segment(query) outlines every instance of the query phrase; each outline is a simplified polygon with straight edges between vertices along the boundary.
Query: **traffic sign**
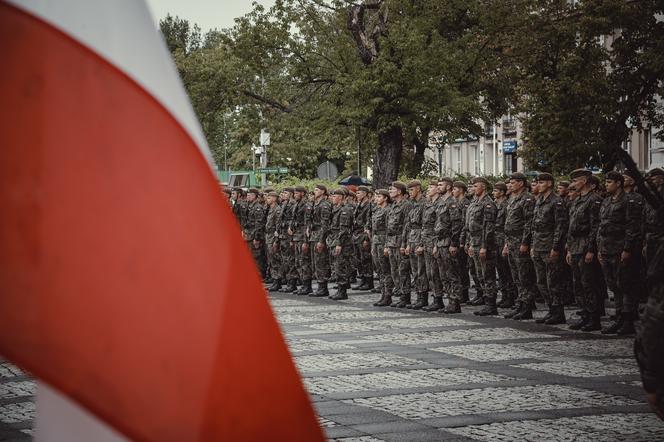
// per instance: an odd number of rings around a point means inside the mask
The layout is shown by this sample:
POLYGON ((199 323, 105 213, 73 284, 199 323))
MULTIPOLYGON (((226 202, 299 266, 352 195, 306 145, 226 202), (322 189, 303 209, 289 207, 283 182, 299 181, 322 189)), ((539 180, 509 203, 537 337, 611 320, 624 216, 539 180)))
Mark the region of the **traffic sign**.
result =
POLYGON ((273 168, 260 168, 256 170, 257 173, 268 174, 288 174, 290 170, 286 167, 275 167, 273 168))

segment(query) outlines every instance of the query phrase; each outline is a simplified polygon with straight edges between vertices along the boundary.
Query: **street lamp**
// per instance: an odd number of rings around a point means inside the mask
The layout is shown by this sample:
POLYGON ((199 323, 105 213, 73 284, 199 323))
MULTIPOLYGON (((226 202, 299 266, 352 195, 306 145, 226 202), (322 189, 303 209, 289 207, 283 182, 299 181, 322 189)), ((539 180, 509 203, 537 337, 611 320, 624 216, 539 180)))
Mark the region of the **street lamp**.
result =
MULTIPOLYGON (((267 148, 270 144, 270 132, 266 129, 261 129, 260 135, 261 155, 261 168, 267 168, 267 148)), ((265 187, 267 186, 267 174, 263 172, 262 177, 262 186, 265 187)))

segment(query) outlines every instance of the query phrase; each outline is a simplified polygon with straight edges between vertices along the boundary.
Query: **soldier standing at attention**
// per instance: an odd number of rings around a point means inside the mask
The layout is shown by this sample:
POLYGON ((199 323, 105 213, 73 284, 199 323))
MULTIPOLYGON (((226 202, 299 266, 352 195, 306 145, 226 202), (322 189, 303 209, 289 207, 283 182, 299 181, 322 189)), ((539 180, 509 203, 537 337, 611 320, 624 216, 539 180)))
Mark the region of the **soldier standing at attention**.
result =
POLYGON ((405 254, 410 262, 410 268, 413 275, 415 288, 417 299, 414 304, 408 303, 405 308, 415 308, 420 309, 428 304, 428 286, 424 253, 425 249, 422 240, 422 216, 425 200, 422 193, 422 183, 418 180, 411 180, 407 185, 411 203, 411 208, 406 219, 403 235, 403 241, 406 245, 405 254))
POLYGON ((246 203, 244 197, 244 193, 243 189, 237 187, 232 190, 231 197, 233 212, 239 224, 241 229, 243 228, 246 216, 246 203))
POLYGON ((395 307, 399 305, 405 306, 410 303, 410 274, 407 281, 402 280, 402 274, 400 270, 402 266, 402 261, 408 258, 401 254, 401 250, 405 250, 405 244, 402 244, 402 239, 403 229, 409 209, 409 202, 406 198, 407 189, 405 184, 396 180, 391 185, 388 191, 392 203, 387 215, 387 232, 386 245, 385 249, 389 256, 391 273, 394 284, 394 294, 401 297, 400 302, 391 304, 395 307))
POLYGON ((334 300, 341 300, 348 299, 347 290, 350 286, 352 266, 352 255, 353 249, 352 238, 353 220, 354 208, 349 204, 344 204, 345 192, 341 189, 336 189, 333 193, 332 203, 333 207, 330 231, 331 231, 331 240, 330 249, 335 258, 335 263, 338 285, 337 293, 330 298, 334 300))
POLYGON ((332 212, 332 206, 327 197, 328 190, 325 185, 319 184, 314 187, 314 201, 313 210, 309 227, 309 238, 310 246, 313 251, 313 261, 318 287, 315 293, 308 295, 316 297, 325 297, 329 296, 328 283, 331 274, 329 253, 326 242, 330 231, 330 227, 332 212))
POLYGON ((280 262, 279 243, 278 224, 281 208, 277 203, 278 195, 275 191, 268 193, 266 198, 267 208, 267 213, 265 231, 265 240, 267 252, 267 256, 270 270, 273 281, 273 285, 269 287, 268 291, 277 291, 281 289, 282 278, 281 271, 282 267, 280 262))
POLYGON ((306 224, 311 211, 311 206, 307 198, 307 190, 302 186, 296 186, 294 190, 294 199, 296 203, 289 231, 292 236, 292 240, 294 244, 294 250, 295 266, 302 284, 302 288, 295 293, 298 295, 307 295, 312 293, 311 281, 312 277, 311 262, 311 257, 307 235, 306 224))
POLYGON ((372 254, 374 261, 374 267, 378 273, 381 290, 381 299, 373 305, 375 306, 382 307, 391 305, 394 286, 390 269, 390 263, 389 254, 386 250, 385 246, 387 237, 387 222, 389 210, 389 203, 390 199, 388 190, 382 189, 378 189, 375 194, 375 204, 371 216, 371 228, 372 254))
POLYGON ((248 191, 247 198, 246 219, 243 228, 242 234, 250 249, 257 267, 261 275, 265 274, 262 264, 262 250, 265 238, 265 221, 266 215, 264 206, 257 201, 259 193, 257 189, 253 188, 248 191))
POLYGON ((365 186, 359 186, 356 195, 356 199, 357 203, 355 208, 353 234, 354 253, 357 258, 357 268, 361 280, 359 284, 351 288, 362 291, 374 289, 373 278, 373 272, 371 250, 371 246, 368 236, 365 231, 368 224, 370 224, 371 214, 371 202, 368 197, 369 189, 365 186))
POLYGON ((563 269, 565 250, 565 241, 568 224, 568 215, 567 210, 561 198, 553 192, 554 178, 550 173, 542 173, 537 177, 539 197, 535 205, 532 222, 532 241, 531 256, 535 268, 537 285, 550 311, 545 317, 537 319, 536 323, 544 323, 550 325, 562 324, 566 323, 563 301, 565 282, 563 269))
MULTIPOLYGON (((658 249, 664 242, 664 209, 660 209, 659 211, 650 204, 646 204, 644 227, 645 238, 643 254, 645 258, 645 266, 648 275, 653 275, 662 270, 653 267, 655 255, 658 249)), ((646 179, 650 185, 650 187, 664 197, 664 170, 660 168, 655 168, 646 173, 646 179)), ((647 276, 646 281, 647 289, 650 294, 651 291, 650 276, 647 276)))
MULTIPOLYGON (((470 260, 465 250, 464 244, 460 244, 458 254, 459 274, 462 288, 461 301, 459 302, 470 302, 469 297, 470 279, 469 272, 470 260)), ((453 188, 453 194, 457 201, 458 207, 461 213, 463 223, 465 226, 466 211, 470 204, 470 200, 466 197, 467 185, 461 181, 455 181, 453 188)), ((476 291, 481 291, 481 287, 477 283, 476 291)), ((473 301, 478 301, 480 297, 476 296, 473 301)))
POLYGON ((497 264, 496 264, 499 280, 499 289, 503 295, 498 307, 504 308, 513 308, 517 295, 516 287, 514 284, 507 256, 503 256, 502 249, 505 243, 505 235, 504 230, 506 209, 508 200, 506 195, 507 191, 506 183, 498 182, 494 185, 493 194, 494 199, 497 208, 496 223, 497 264))
POLYGON ((599 259, 607 286, 614 294, 617 320, 602 330, 602 334, 611 334, 628 335, 635 333, 634 324, 637 303, 632 288, 636 283, 639 269, 635 267, 636 260, 632 258, 635 253, 641 253, 641 224, 643 208, 639 201, 625 193, 623 189, 623 177, 620 173, 612 171, 606 174, 606 188, 608 195, 602 203, 600 210, 600 222, 598 236, 598 245, 599 259))
POLYGON ((294 246, 292 239, 290 228, 297 202, 293 198, 294 189, 289 187, 282 190, 282 207, 279 222, 279 226, 280 250, 282 266, 282 277, 288 284, 285 288, 281 290, 284 293, 291 293, 297 290, 297 280, 298 276, 297 269, 295 265, 294 246))
MULTIPOLYGON (((638 305, 640 300, 647 301, 646 274, 646 270, 643 265, 643 253, 636 253, 631 256, 635 261, 633 264, 639 273, 635 277, 635 284, 630 285, 630 289, 633 293, 633 297, 638 305)), ((641 241, 640 248, 642 252, 645 236, 646 202, 644 196, 635 191, 636 182, 630 171, 626 171, 623 175, 624 184, 623 189, 628 196, 633 199, 636 204, 640 205, 643 209, 641 227, 641 241)))
POLYGON ((469 257, 473 260, 479 281, 484 295, 485 307, 481 310, 473 313, 480 316, 494 315, 498 314, 496 303, 496 250, 495 235, 496 205, 487 193, 489 183, 484 177, 477 177, 472 181, 473 185, 475 198, 467 210, 465 227, 462 234, 463 238, 461 242, 465 245, 469 257))
MULTIPOLYGON (((444 293, 437 258, 434 254, 434 250, 436 250, 437 238, 435 229, 440 196, 440 188, 434 180, 427 189, 426 201, 422 213, 422 229, 421 238, 424 249, 424 253, 426 273, 429 286, 433 289, 433 301, 431 305, 426 307, 427 303, 418 309, 424 307, 424 311, 436 311, 444 308, 443 299, 444 293)), ((412 308, 416 309, 416 305, 412 308)))
POLYGON ((506 241, 502 251, 503 256, 507 256, 513 278, 518 290, 517 306, 513 311, 505 315, 505 318, 510 318, 518 320, 532 319, 532 308, 534 304, 535 290, 535 278, 533 265, 530 255, 531 232, 530 227, 535 203, 535 199, 528 191, 528 183, 525 175, 518 172, 510 176, 511 195, 506 208, 505 219, 505 235, 506 241))

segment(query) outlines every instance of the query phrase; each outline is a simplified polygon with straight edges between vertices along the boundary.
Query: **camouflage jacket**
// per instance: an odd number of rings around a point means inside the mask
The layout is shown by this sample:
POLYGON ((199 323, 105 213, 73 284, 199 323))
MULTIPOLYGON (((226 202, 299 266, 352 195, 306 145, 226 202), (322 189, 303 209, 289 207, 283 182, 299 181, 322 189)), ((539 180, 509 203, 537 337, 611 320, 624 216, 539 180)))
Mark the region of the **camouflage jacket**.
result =
POLYGON ((289 200, 288 202, 283 203, 281 207, 281 211, 279 221, 279 225, 278 230, 280 239, 290 239, 291 237, 288 233, 288 229, 290 228, 294 215, 294 210, 297 204, 297 202, 293 200, 289 200))
POLYGON ((387 215, 387 230, 386 247, 405 248, 406 244, 402 243, 403 237, 402 239, 405 224, 411 207, 411 203, 408 199, 404 199, 391 205, 387 215))
POLYGON ((532 222, 532 249, 539 252, 547 252, 551 250, 555 250, 562 254, 565 250, 565 240, 568 227, 568 212, 562 199, 552 191, 547 197, 540 196, 535 205, 532 222))
POLYGON ((387 234, 387 217, 389 210, 389 206, 383 207, 385 208, 377 207, 374 208, 371 214, 371 224, 372 240, 372 244, 377 245, 384 245, 386 240, 387 234))
POLYGON ((527 191, 523 191, 520 195, 511 195, 506 208, 504 230, 507 244, 512 247, 517 247, 523 244, 530 246, 532 238, 531 225, 535 201, 535 197, 527 191))
POLYGON ((495 201, 496 206, 497 210, 496 215, 496 225, 495 229, 496 241, 497 247, 501 250, 505 243, 505 223, 507 206, 508 202, 508 198, 505 198, 501 201, 495 201))
POLYGON ((641 224, 643 209, 643 203, 632 196, 621 191, 617 196, 607 196, 603 201, 600 210, 600 221, 598 235, 598 247, 599 253, 608 255, 613 254, 619 254, 623 251, 628 251, 634 253, 640 253, 641 245, 641 224))
POLYGON ((266 242, 270 244, 275 240, 273 239, 278 239, 277 226, 278 228, 278 222, 280 215, 281 208, 277 203, 272 207, 268 208, 265 227, 266 242))
POLYGON ((421 235, 422 243, 426 246, 434 246, 436 243, 436 234, 435 229, 437 217, 437 210, 442 198, 438 198, 434 201, 427 200, 424 204, 422 212, 422 226, 421 235))
POLYGON ((264 241, 265 237, 265 230, 266 216, 265 207, 257 201, 250 202, 252 203, 247 203, 246 210, 246 217, 243 229, 245 240, 250 241, 257 240, 264 241))
POLYGON ((325 243, 330 231, 330 226, 332 214, 332 204, 327 199, 323 199, 314 203, 311 219, 310 223, 308 227, 309 233, 309 240, 313 242, 320 242, 325 243))
POLYGON ((487 194, 482 197, 474 199, 468 207, 466 214, 465 224, 462 234, 462 243, 473 248, 483 248, 489 250, 495 251, 496 246, 495 237, 495 222, 497 209, 495 203, 487 194))
POLYGON ((423 245, 421 236, 422 230, 422 215, 426 201, 423 197, 419 201, 415 200, 411 200, 411 207, 406 217, 406 222, 403 231, 402 244, 409 245, 416 247, 423 245))
POLYGON ((365 231, 368 223, 370 223, 372 206, 369 201, 365 201, 355 206, 354 216, 353 237, 353 243, 361 243, 366 240, 368 240, 368 236, 365 231))
MULTIPOLYGON (((644 221, 644 227, 645 239, 647 243, 652 245, 656 242, 660 242, 664 241, 664 208, 662 208, 658 211, 646 202, 645 206, 644 221)), ((664 198, 664 189, 660 192, 664 198)))
POLYGON ((340 206, 333 206, 330 228, 330 234, 328 237, 328 247, 334 247, 339 246, 346 247, 352 244, 352 231, 354 223, 354 207, 345 204, 340 206))
POLYGON ((310 202, 305 199, 296 202, 293 212, 293 217, 290 224, 290 228, 293 233, 292 237, 293 241, 306 241, 306 222, 312 209, 310 202))
POLYGON ((569 220, 568 231, 566 241, 566 247, 570 254, 574 254, 597 253, 597 234, 599 226, 599 214, 602 201, 600 196, 593 192, 589 192, 585 195, 580 195, 570 203, 569 210, 569 220))
POLYGON ((436 208, 436 223, 434 227, 434 231, 436 236, 436 246, 439 247, 459 246, 461 233, 463 228, 464 205, 458 201, 452 196, 444 200, 439 198, 439 203, 436 208))

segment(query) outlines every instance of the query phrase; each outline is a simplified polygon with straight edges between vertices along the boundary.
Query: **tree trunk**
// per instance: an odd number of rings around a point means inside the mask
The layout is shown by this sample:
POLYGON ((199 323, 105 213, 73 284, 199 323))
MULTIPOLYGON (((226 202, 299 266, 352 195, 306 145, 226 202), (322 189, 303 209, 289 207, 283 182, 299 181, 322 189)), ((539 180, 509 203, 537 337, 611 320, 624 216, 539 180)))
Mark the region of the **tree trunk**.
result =
POLYGON ((411 166, 410 175, 415 178, 421 172, 425 157, 425 151, 427 146, 425 142, 424 144, 417 136, 414 139, 414 156, 413 161, 411 166))
POLYGON ((403 145, 403 139, 402 128, 395 126, 378 133, 379 145, 375 155, 373 181, 375 189, 383 188, 387 189, 391 183, 397 179, 400 165, 403 145))

